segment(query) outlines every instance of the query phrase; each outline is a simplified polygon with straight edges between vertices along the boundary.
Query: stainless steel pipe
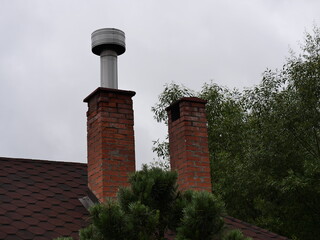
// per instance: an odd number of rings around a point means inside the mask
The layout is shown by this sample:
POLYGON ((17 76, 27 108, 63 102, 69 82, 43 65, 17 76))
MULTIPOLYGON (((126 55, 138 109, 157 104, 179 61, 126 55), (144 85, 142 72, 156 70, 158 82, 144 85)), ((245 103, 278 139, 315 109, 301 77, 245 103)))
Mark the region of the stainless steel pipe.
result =
POLYGON ((99 29, 93 32, 91 36, 92 44, 92 52, 95 54, 100 56, 101 74, 101 87, 118 89, 117 59, 118 55, 120 55, 124 53, 126 49, 125 44, 125 35, 123 31, 117 29, 111 28, 102 28, 104 29, 99 29))

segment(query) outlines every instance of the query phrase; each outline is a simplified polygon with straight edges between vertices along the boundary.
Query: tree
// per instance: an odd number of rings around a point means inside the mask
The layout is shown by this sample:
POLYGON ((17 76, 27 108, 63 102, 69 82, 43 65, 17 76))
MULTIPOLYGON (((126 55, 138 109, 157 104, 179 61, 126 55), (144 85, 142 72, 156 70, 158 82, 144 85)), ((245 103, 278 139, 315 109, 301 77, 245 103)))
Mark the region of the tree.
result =
POLYGON ((177 240, 183 240, 187 239, 198 240, 209 240, 211 239, 220 232, 223 226, 223 221, 221 218, 221 210, 223 207, 220 201, 211 194, 207 192, 194 192, 192 197, 190 203, 186 205, 183 211, 183 215, 181 219, 181 224, 177 230, 177 240))
MULTIPOLYGON (((162 94, 160 94, 158 100, 160 101, 154 105, 151 109, 157 122, 163 122, 167 125, 167 114, 165 108, 169 106, 172 103, 183 97, 191 97, 196 95, 196 92, 188 88, 183 85, 178 85, 173 82, 165 85, 162 94)), ((167 135, 166 140, 162 141, 158 139, 153 142, 153 147, 152 149, 157 155, 159 158, 150 165, 153 166, 160 167, 167 170, 170 168, 169 157, 169 152, 168 137, 167 135)))
MULTIPOLYGON (((266 70, 259 85, 241 92, 237 90, 230 90, 212 83, 204 85, 200 93, 192 93, 209 101, 206 107, 208 122, 209 148, 211 157, 213 192, 221 196, 226 205, 228 214, 292 238, 307 240, 316 239, 320 234, 320 29, 315 26, 312 34, 306 34, 305 41, 301 48, 302 52, 299 56, 292 53, 281 70, 266 70)), ((165 121, 163 111, 169 101, 170 96, 176 96, 171 91, 175 91, 179 94, 192 92, 185 87, 172 84, 166 86, 165 91, 160 95, 159 102, 152 110, 158 121, 165 121)))
POLYGON ((193 191, 179 192, 176 185, 177 173, 172 171, 168 171, 155 167, 149 168, 145 165, 142 170, 135 173, 130 177, 130 187, 121 188, 118 195, 118 200, 109 200, 102 204, 98 204, 90 209, 91 223, 88 227, 80 230, 80 239, 85 240, 161 240, 165 239, 165 233, 169 230, 178 234, 177 239, 209 240, 216 236, 222 232, 223 226, 223 222, 224 206, 219 198, 208 192, 197 192, 193 191))
POLYGON ((171 213, 174 206, 174 202, 178 196, 179 192, 177 191, 177 187, 176 183, 177 179, 177 173, 169 171, 164 171, 159 168, 152 168, 148 169, 145 165, 142 170, 137 172, 131 176, 129 181, 131 185, 129 188, 124 188, 120 189, 119 196, 119 201, 123 209, 128 213, 127 209, 133 203, 138 202, 145 206, 158 215, 158 223, 153 230, 156 236, 156 239, 162 239, 170 223, 171 217, 171 213))

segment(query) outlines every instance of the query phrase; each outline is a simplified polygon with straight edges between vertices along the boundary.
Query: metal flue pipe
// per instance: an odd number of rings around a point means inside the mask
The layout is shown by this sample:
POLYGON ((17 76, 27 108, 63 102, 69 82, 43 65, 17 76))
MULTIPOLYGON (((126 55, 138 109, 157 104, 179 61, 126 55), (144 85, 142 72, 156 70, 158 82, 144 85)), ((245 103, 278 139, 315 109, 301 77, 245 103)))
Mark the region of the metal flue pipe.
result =
POLYGON ((101 87, 118 89, 118 85, 117 62, 117 57, 125 52, 126 49, 125 44, 125 35, 123 31, 117 29, 111 28, 102 28, 104 29, 99 29, 93 32, 91 36, 92 44, 92 52, 95 54, 100 56, 101 70, 101 87))

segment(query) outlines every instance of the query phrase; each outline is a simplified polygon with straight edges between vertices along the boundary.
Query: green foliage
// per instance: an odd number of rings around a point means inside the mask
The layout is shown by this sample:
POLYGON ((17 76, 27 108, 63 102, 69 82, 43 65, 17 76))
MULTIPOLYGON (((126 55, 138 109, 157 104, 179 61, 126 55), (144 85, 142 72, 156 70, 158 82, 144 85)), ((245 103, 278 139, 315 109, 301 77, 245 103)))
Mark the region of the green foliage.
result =
POLYGON ((159 238, 159 239, 163 238, 165 231, 169 225, 171 212, 173 207, 173 204, 177 197, 178 192, 176 183, 177 179, 177 172, 165 171, 159 168, 148 168, 145 164, 141 171, 137 172, 130 177, 129 181, 131 185, 130 188, 124 188, 120 189, 119 194, 119 201, 123 209, 127 209, 129 205, 137 201, 146 206, 151 210, 158 214, 158 222, 155 229, 156 234, 159 238))
POLYGON ((92 225, 80 231, 80 239, 87 240, 87 239, 98 240, 103 239, 107 240, 118 239, 126 239, 127 235, 128 229, 124 212, 116 202, 110 200, 104 204, 100 204, 96 205, 90 209, 90 213, 91 217, 92 225))
POLYGON ((219 233, 223 225, 222 215, 224 212, 224 207, 221 201, 210 193, 189 191, 182 193, 177 190, 177 173, 163 170, 159 168, 149 168, 144 165, 142 170, 135 173, 131 176, 129 181, 132 186, 119 189, 118 201, 112 201, 110 200, 103 204, 96 205, 90 209, 91 223, 87 228, 80 230, 80 239, 87 240, 164 240, 166 231, 178 232, 178 239, 210 239, 219 233))
POLYGON ((223 206, 220 201, 216 198, 210 193, 206 192, 194 192, 192 196, 191 202, 183 209, 183 215, 181 225, 178 229, 177 234, 177 239, 180 240, 188 239, 193 240, 208 240, 212 239, 214 235, 219 233, 224 223, 222 217, 222 212, 223 206))
POLYGON ((167 123, 167 114, 165 108, 169 106, 172 103, 178 100, 183 97, 190 97, 195 95, 194 91, 182 85, 181 86, 174 83, 169 83, 171 84, 166 84, 163 93, 158 97, 159 103, 155 104, 156 105, 151 108, 151 110, 154 114, 154 118, 159 122, 163 122, 167 123))
POLYGON ((80 230, 79 235, 81 240, 101 240, 103 239, 102 235, 98 232, 97 228, 92 224, 87 227, 83 229, 80 230))
POLYGON ((245 237, 241 231, 237 229, 236 230, 232 230, 228 232, 225 236, 223 236, 222 240, 253 240, 250 238, 245 237))
POLYGON ((169 229, 176 231, 181 224, 181 219, 183 218, 184 214, 184 210, 192 200, 194 192, 195 191, 189 190, 188 190, 184 192, 179 192, 176 199, 173 204, 171 213, 169 225, 169 229))
POLYGON ((169 150, 168 135, 167 138, 165 141, 160 141, 158 138, 155 142, 154 140, 153 143, 152 151, 156 153, 158 158, 159 159, 154 159, 154 160, 150 165, 154 167, 158 167, 164 169, 164 170, 168 170, 170 169, 169 156, 169 150))
POLYGON ((226 182, 215 182, 222 187, 228 186, 237 189, 238 193, 233 190, 223 192, 224 198, 229 206, 229 213, 246 220, 293 238, 302 239, 315 239, 320 233, 320 210, 319 206, 320 192, 320 153, 319 149, 320 125, 320 59, 319 54, 320 38, 319 29, 315 29, 313 36, 308 34, 302 54, 297 57, 293 55, 283 67, 281 71, 275 71, 267 70, 264 74, 262 83, 253 89, 245 91, 242 101, 246 116, 244 124, 247 126, 246 139, 241 145, 242 153, 235 156, 235 162, 244 163, 243 168, 239 170, 240 176, 234 173, 234 180, 239 179, 241 184, 226 182), (240 199, 240 197, 247 200, 243 203, 246 210, 230 205, 236 203, 231 199, 240 199))
MULTIPOLYGON (((241 92, 225 88, 212 83, 203 85, 201 93, 192 93, 209 101, 206 106, 208 122, 209 148, 211 157, 213 192, 221 196, 226 205, 227 213, 233 216, 295 239, 306 240, 316 239, 320 234, 320 63, 320 29, 316 27, 311 35, 307 32, 301 55, 292 54, 281 70, 266 70, 259 85, 241 92)), ((158 121, 164 121, 164 108, 177 99, 169 97, 191 92, 183 86, 167 85, 164 92, 160 95, 158 104, 152 109, 158 121)), ((163 142, 161 147, 166 146, 163 142)))
MULTIPOLYGON (((159 95, 158 99, 158 103, 155 104, 151 109, 157 122, 162 122, 167 124, 167 114, 165 109, 171 104, 176 101, 183 97, 191 97, 196 95, 196 92, 188 88, 183 85, 179 85, 173 82, 165 85, 163 92, 159 95)), ((151 165, 152 166, 159 167, 167 170, 170 168, 169 159, 169 154, 168 135, 165 141, 161 141, 158 139, 153 143, 152 151, 156 153, 158 157, 151 165)))
POLYGON ((130 204, 129 205, 128 210, 129 210, 127 214, 126 214, 128 229, 128 233, 127 237, 130 239, 135 240, 133 239, 140 240, 145 240, 152 239, 151 236, 153 236, 156 229, 159 224, 159 211, 157 210, 152 210, 148 207, 139 202, 134 202, 130 204))

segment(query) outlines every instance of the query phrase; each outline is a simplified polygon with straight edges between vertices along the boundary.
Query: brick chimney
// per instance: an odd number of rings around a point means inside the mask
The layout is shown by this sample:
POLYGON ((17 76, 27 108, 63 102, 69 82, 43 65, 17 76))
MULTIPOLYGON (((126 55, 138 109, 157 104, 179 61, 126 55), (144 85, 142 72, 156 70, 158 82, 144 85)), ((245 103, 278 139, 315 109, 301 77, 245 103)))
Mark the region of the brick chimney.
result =
POLYGON ((183 191, 189 189, 197 190, 212 191, 210 171, 210 163, 208 145, 207 120, 206 118, 205 107, 206 101, 199 98, 191 97, 187 97, 181 99, 174 103, 166 109, 168 114, 169 142, 169 148, 171 169, 178 171, 178 179, 179 189, 183 191))
POLYGON ((101 86, 84 99, 84 102, 88 103, 87 120, 87 136, 88 158, 88 186, 95 196, 102 202, 107 198, 112 198, 116 197, 119 187, 128 186, 128 175, 135 171, 135 159, 134 132, 133 127, 134 125, 132 99, 136 92, 130 91, 118 90, 117 57, 125 52, 126 49, 124 32, 118 29, 110 28, 105 28, 94 31, 91 36, 92 44, 92 52, 100 57, 101 73, 101 86))
POLYGON ((134 132, 133 128, 134 124, 132 102, 132 98, 136 92, 115 89, 103 88, 98 88, 83 101, 88 103, 87 120, 87 136, 88 158, 88 186, 98 199, 102 202, 107 198, 112 197, 116 197, 119 187, 128 185, 128 175, 135 171, 135 159, 134 132))

